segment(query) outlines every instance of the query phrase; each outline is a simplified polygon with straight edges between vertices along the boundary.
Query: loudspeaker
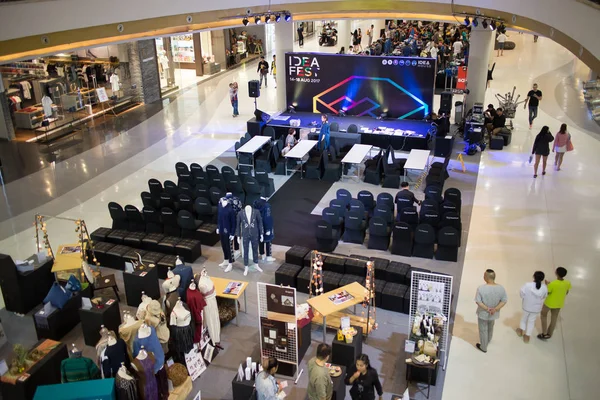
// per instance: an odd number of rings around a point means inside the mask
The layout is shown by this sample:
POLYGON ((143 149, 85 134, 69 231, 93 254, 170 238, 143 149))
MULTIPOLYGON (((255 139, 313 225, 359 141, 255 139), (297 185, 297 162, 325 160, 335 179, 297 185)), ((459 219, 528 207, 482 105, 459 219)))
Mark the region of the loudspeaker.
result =
POLYGON ((257 98, 260 97, 260 84, 258 80, 251 80, 249 81, 248 82, 248 87, 249 97, 253 98, 257 98))
POLYGON ((254 113, 256 120, 259 121, 267 122, 271 119, 270 115, 258 109, 256 109, 254 113))
POLYGON ((444 137, 435 137, 434 156, 437 157, 447 157, 452 154, 453 142, 454 141, 453 137, 447 139, 444 137))
POLYGON ((440 110, 444 111, 446 113, 451 113, 452 109, 452 102, 453 94, 450 92, 441 92, 441 97, 440 110))

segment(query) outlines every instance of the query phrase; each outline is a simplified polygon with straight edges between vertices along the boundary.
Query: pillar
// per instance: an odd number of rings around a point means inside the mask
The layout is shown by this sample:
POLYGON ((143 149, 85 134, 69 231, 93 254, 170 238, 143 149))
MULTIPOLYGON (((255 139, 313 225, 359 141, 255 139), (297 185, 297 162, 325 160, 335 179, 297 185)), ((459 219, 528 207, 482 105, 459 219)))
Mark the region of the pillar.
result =
POLYGON ((351 44, 350 29, 351 20, 339 20, 337 22, 338 40, 338 51, 343 45, 347 54, 349 46, 351 44))
POLYGON ((196 76, 204 76, 204 67, 202 53, 202 46, 201 42, 200 33, 196 31, 193 36, 195 67, 196 76))
POLYGON ((288 105, 286 99, 286 94, 287 72, 285 69, 285 53, 289 52, 293 52, 294 34, 295 24, 291 23, 279 22, 281 23, 275 24, 275 43, 277 88, 276 92, 277 96, 277 111, 285 111, 288 105))
MULTIPOLYGON (((11 117, 9 103, 3 83, 2 79, 2 75, 0 73, 0 139, 5 140, 13 140, 15 137, 15 132, 11 117)), ((0 164, 1 166, 1 159, 0 164)))
POLYGON ((123 90, 126 96, 130 95, 134 97, 136 101, 142 101, 148 104, 161 99, 160 77, 159 75, 155 41, 154 39, 148 39, 135 42, 127 43, 129 66, 131 81, 129 85, 123 80, 123 90))
POLYGON ((487 83, 487 78, 488 66, 490 63, 495 40, 495 31, 482 28, 480 24, 478 27, 472 27, 469 42, 470 43, 467 76, 467 89, 471 92, 467 95, 466 104, 467 111, 472 107, 474 103, 484 103, 487 83))
POLYGON ((380 38, 381 34, 381 30, 385 30, 385 21, 386 20, 382 19, 371 20, 371 24, 374 25, 374 32, 373 41, 375 41, 380 38))

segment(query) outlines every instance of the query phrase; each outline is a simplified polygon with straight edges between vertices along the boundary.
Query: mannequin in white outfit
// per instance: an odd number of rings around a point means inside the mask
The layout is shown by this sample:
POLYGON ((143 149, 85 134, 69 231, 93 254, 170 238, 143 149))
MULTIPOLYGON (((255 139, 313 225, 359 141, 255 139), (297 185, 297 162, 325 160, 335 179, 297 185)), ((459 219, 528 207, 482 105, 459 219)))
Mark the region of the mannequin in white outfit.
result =
POLYGON ((215 345, 216 346, 220 347, 220 330, 221 330, 219 314, 214 285, 207 272, 204 268, 198 278, 197 286, 199 291, 203 294, 206 305, 203 310, 204 316, 203 320, 208 330, 210 337, 215 345))

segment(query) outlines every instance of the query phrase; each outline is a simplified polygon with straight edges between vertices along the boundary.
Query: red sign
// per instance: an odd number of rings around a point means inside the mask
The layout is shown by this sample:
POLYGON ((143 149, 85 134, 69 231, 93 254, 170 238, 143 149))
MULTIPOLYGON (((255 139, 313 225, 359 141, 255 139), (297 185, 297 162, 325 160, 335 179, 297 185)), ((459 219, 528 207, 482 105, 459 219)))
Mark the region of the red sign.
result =
POLYGON ((468 67, 464 66, 458 68, 458 72, 457 79, 456 89, 463 90, 465 90, 467 85, 467 68, 468 67))

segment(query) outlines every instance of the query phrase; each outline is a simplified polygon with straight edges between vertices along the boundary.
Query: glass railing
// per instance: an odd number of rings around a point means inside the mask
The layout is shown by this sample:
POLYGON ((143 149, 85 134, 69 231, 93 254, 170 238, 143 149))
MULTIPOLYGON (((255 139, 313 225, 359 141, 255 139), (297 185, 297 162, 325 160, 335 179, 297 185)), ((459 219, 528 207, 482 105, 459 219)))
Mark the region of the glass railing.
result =
POLYGON ((578 2, 586 4, 594 8, 599 9, 600 9, 600 0, 577 0, 578 2))

